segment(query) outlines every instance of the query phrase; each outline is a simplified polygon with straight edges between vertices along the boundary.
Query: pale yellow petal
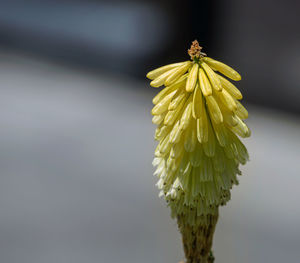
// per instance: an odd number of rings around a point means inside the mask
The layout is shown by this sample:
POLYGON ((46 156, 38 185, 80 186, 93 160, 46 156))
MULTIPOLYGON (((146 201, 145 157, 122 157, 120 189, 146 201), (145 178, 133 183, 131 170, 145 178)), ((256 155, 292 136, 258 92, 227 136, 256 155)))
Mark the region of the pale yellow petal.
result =
POLYGON ((235 114, 229 111, 227 112, 222 111, 224 123, 226 123, 228 125, 233 127, 237 125, 238 123, 237 119, 235 114))
POLYGON ((155 130, 155 139, 158 140, 157 137, 157 136, 160 132, 163 126, 164 125, 159 125, 155 130))
POLYGON ((191 166, 189 160, 189 155, 187 154, 185 154, 181 161, 181 163, 179 167, 179 174, 183 176, 187 175, 189 173, 188 170, 190 170, 191 166))
POLYGON ((184 149, 184 140, 180 140, 178 143, 173 145, 171 149, 170 156, 172 158, 178 158, 183 153, 184 149))
POLYGON ((157 140, 161 140, 165 137, 166 137, 168 133, 172 130, 172 126, 168 126, 164 125, 163 126, 157 129, 155 135, 155 139, 157 140))
POLYGON ((233 132, 234 132, 243 138, 249 137, 251 135, 251 131, 250 130, 244 122, 238 117, 237 116, 238 124, 236 126, 232 127, 230 127, 233 132))
POLYGON ((203 108, 202 106, 201 115, 199 119, 197 119, 197 137, 199 142, 202 143, 207 142, 208 138, 208 123, 207 114, 204 106, 203 108))
POLYGON ((164 82, 166 86, 170 85, 180 78, 187 70, 191 67, 192 63, 191 61, 187 61, 186 63, 185 61, 183 65, 179 67, 174 70, 172 70, 171 74, 168 75, 164 82))
POLYGON ((160 67, 151 71, 147 74, 147 78, 151 79, 152 80, 158 77, 164 73, 170 70, 178 67, 182 65, 185 62, 181 62, 179 63, 175 63, 160 67))
POLYGON ((192 115, 192 109, 193 101, 192 102, 193 97, 191 96, 190 96, 186 103, 185 108, 182 115, 180 123, 180 128, 183 130, 185 130, 188 126, 190 122, 192 115))
POLYGON ((157 115, 153 116, 152 121, 152 123, 158 125, 162 123, 165 117, 166 113, 166 112, 160 115, 157 115))
MULTIPOLYGON (((203 165, 203 173, 201 174, 202 176, 200 178, 201 181, 204 182, 212 181, 213 179, 213 168, 211 160, 211 158, 207 158, 207 156, 204 160, 203 165)), ((210 191, 206 191, 207 195, 208 195, 210 191)), ((209 188, 211 190, 212 190, 210 186, 209 188)))
POLYGON ((183 106, 185 105, 186 100, 182 100, 174 110, 170 111, 169 110, 164 120, 164 124, 167 125, 171 125, 175 122, 178 117, 179 116, 181 115, 183 110, 183 106))
MULTIPOLYGON (((181 153, 178 157, 174 158, 171 157, 171 153, 170 152, 170 156, 167 161, 167 165, 168 175, 165 181, 167 185, 172 185, 176 177, 175 178, 175 173, 179 166, 182 158, 183 156, 183 152, 181 152, 181 153)), ((172 153, 172 148, 171 151, 172 153)))
POLYGON ((196 148, 194 152, 190 153, 190 161, 192 166, 196 167, 200 165, 202 161, 203 153, 202 145, 199 143, 197 143, 196 148))
POLYGON ((179 180, 183 190, 186 191, 188 188, 189 176, 192 169, 192 167, 189 161, 188 160, 188 155, 186 155, 186 158, 183 158, 179 168, 180 170, 179 180))
POLYGON ((233 134, 232 139, 232 140, 235 144, 237 149, 238 154, 244 159, 244 162, 249 160, 249 157, 248 152, 244 144, 240 141, 238 137, 233 134))
POLYGON ((219 61, 217 61, 211 58, 207 57, 206 57, 202 59, 215 69, 233 80, 237 81, 241 80, 241 77, 239 73, 227 65, 219 61))
POLYGON ((165 153, 170 151, 172 145, 170 141, 170 134, 168 134, 159 144, 159 149, 160 153, 165 153))
POLYGON ((220 109, 217 102, 216 101, 213 96, 209 96, 205 98, 208 106, 209 111, 212 121, 213 121, 217 124, 223 122, 223 117, 220 109))
POLYGON ((184 90, 183 88, 182 90, 178 90, 176 94, 174 96, 172 100, 169 105, 168 109, 169 111, 174 110, 177 108, 181 101, 186 99, 188 95, 184 90))
POLYGON ((231 95, 232 96, 236 99, 241 100, 243 96, 242 95, 240 91, 229 81, 225 78, 217 74, 216 74, 220 80, 222 87, 228 91, 231 95))
POLYGON ((204 70, 211 83, 212 87, 218 91, 221 91, 222 89, 222 87, 221 83, 219 79, 213 70, 204 62, 203 63, 202 61, 201 66, 204 70))
POLYGON ((236 101, 237 106, 236 115, 243 120, 243 119, 247 119, 248 117, 248 112, 244 107, 239 101, 236 101))
POLYGON ((237 109, 237 105, 235 101, 228 92, 224 89, 220 92, 218 92, 217 97, 218 95, 220 99, 224 105, 226 105, 227 108, 231 111, 236 111, 237 109))
POLYGON ((160 144, 158 144, 156 148, 154 154, 155 152, 155 157, 161 157, 160 150, 159 152, 160 144))
POLYGON ((197 186, 199 183, 197 179, 199 178, 199 168, 197 167, 193 167, 191 174, 191 195, 193 199, 198 193, 197 188, 198 190, 198 186, 197 186))
POLYGON ((227 127, 226 129, 223 123, 219 124, 214 124, 213 122, 213 128, 217 139, 219 143, 222 147, 226 146, 227 142, 228 144, 227 131, 227 127))
POLYGON ((208 138, 207 142, 203 143, 203 149, 206 155, 210 157, 214 156, 215 152, 216 141, 215 136, 213 130, 209 121, 208 122, 208 138))
POLYGON ((156 104, 161 100, 167 95, 175 90, 180 90, 185 86, 186 76, 185 78, 181 78, 175 83, 174 84, 167 87, 166 87, 159 92, 152 100, 153 104, 156 104))
POLYGON ((169 86, 163 89, 152 99, 152 103, 155 104, 156 104, 161 101, 164 97, 170 93, 175 90, 174 86, 169 86))
POLYGON ((214 158, 212 158, 213 164, 214 169, 219 172, 223 172, 225 168, 225 165, 226 159, 224 155, 223 149, 220 147, 216 147, 216 150, 214 158))
POLYGON ((172 98, 176 92, 177 91, 174 91, 172 92, 166 96, 157 104, 153 107, 152 112, 153 115, 159 115, 163 113, 168 110, 168 107, 170 102, 172 98))
POLYGON ((164 85, 165 82, 167 78, 175 72, 176 72, 177 68, 174 68, 164 73, 150 82, 150 84, 152 87, 156 87, 156 88, 161 86, 164 85))
MULTIPOLYGON (((215 98, 222 113, 223 117, 223 122, 228 124, 230 126, 234 126, 238 123, 235 117, 236 116, 235 113, 228 108, 228 105, 225 105, 221 100, 219 97, 220 96, 215 96, 215 98)), ((215 94, 219 94, 221 93, 217 93, 215 94)))
POLYGON ((195 119, 201 118, 200 117, 202 113, 203 101, 202 94, 199 87, 199 84, 197 84, 195 89, 194 92, 193 97, 193 101, 192 114, 195 119))
POLYGON ((170 134, 170 141, 172 144, 177 143, 178 143, 180 139, 183 132, 183 131, 180 127, 180 120, 178 120, 174 126, 170 134))
POLYGON ((196 85, 198 76, 198 71, 199 67, 198 63, 194 63, 194 65, 192 67, 187 80, 186 85, 186 91, 188 92, 192 92, 194 89, 196 85))
POLYGON ((208 96, 212 94, 212 88, 210 83, 208 79, 206 74, 202 68, 200 68, 199 73, 199 84, 201 89, 204 96, 208 96))
POLYGON ((196 146, 197 142, 197 135, 196 120, 192 118, 190 126, 185 132, 184 137, 184 147, 187 152, 193 152, 196 146))

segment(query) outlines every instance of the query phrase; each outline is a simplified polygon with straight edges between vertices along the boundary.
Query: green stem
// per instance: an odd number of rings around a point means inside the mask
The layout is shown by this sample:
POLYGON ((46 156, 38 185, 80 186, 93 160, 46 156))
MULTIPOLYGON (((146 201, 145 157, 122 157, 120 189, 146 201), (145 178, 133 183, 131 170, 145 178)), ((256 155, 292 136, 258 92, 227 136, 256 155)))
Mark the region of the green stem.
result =
POLYGON ((214 263, 214 258, 211 250, 213 241, 213 237, 218 218, 218 214, 214 215, 207 215, 209 224, 204 223, 197 226, 191 226, 185 223, 185 217, 179 216, 177 218, 179 229, 182 235, 182 240, 185 254, 186 258, 186 263, 214 263))

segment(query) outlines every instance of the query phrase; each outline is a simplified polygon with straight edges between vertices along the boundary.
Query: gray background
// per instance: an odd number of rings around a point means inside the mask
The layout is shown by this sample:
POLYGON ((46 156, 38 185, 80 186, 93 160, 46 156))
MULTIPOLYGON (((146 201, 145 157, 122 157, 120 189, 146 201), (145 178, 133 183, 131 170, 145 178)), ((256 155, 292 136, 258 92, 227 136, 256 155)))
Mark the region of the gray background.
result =
MULTIPOLYGON (((153 139, 154 127, 151 123, 150 109, 153 92, 146 81, 137 81, 121 75, 113 77, 107 74, 93 74, 39 61, 28 57, 0 53, 1 102, 0 129, 0 162, 1 166, 0 187, 0 262, 25 263, 71 262, 75 263, 114 262, 176 262, 183 258, 180 236, 175 223, 169 217, 169 211, 157 196, 151 163, 155 144, 153 139)), ((299 138, 300 126, 299 119, 282 113, 248 105, 250 113, 249 124, 253 132, 252 137, 245 141, 252 159, 242 170, 244 175, 240 179, 240 185, 233 190, 232 201, 222 210, 216 232, 214 245, 217 262, 298 262, 300 238, 299 186, 299 138)))

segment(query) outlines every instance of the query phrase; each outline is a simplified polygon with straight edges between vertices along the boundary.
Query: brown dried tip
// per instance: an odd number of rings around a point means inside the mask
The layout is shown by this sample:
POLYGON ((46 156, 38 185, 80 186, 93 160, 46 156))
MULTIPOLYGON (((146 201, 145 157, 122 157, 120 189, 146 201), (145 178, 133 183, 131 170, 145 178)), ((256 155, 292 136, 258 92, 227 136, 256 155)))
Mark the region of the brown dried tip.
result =
POLYGON ((195 58, 200 58, 204 56, 206 56, 206 54, 201 52, 202 48, 199 44, 197 40, 194 40, 192 43, 191 47, 188 51, 188 53, 193 61, 194 59, 195 58))

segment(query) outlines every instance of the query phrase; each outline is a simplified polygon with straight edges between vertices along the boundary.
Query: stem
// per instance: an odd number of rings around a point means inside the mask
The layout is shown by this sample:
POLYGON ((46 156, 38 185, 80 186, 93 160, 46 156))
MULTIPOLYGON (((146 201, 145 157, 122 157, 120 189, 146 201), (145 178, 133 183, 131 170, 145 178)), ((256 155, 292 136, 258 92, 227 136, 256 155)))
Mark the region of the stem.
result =
POLYGON ((218 213, 215 215, 207 215, 208 219, 208 223, 204 223, 197 226, 191 226, 185 223, 185 217, 179 216, 177 218, 179 229, 182 235, 182 239, 185 255, 187 260, 186 263, 213 263, 214 259, 213 255, 211 251, 213 240, 213 236, 218 218, 218 213))

